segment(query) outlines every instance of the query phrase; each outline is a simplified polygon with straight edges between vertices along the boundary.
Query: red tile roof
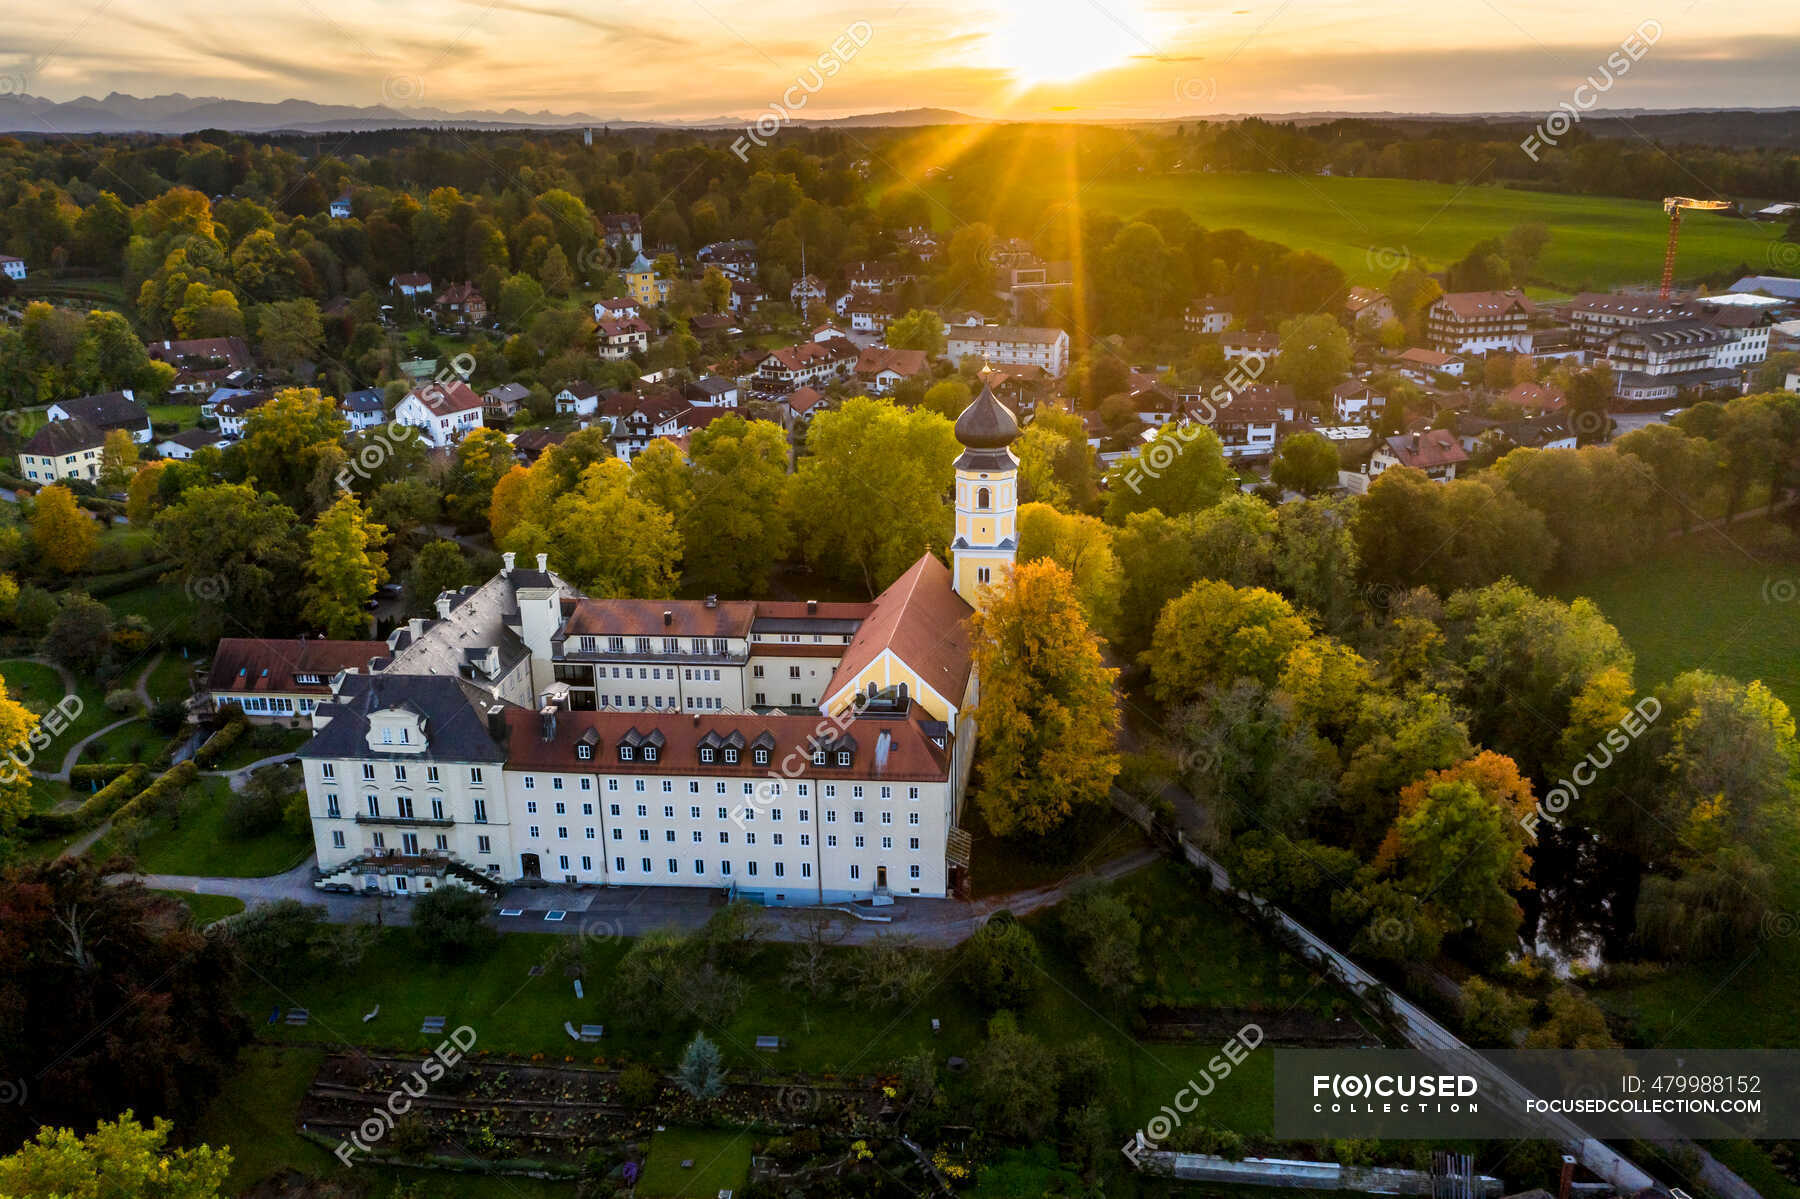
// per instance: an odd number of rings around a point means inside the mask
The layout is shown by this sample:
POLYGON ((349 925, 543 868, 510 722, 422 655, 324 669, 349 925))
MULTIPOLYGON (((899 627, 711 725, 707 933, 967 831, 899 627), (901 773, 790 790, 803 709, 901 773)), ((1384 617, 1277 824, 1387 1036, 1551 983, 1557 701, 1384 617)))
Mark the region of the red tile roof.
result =
POLYGON ((890 650, 925 683, 954 705, 961 705, 972 668, 971 649, 965 622, 974 609, 953 589, 950 571, 934 554, 928 552, 874 600, 873 608, 846 650, 825 692, 829 696, 850 682, 885 650, 890 650))
POLYGON ((605 599, 582 598, 565 624, 565 635, 734 638, 747 639, 756 613, 756 603, 749 601, 725 601, 711 607, 699 600, 673 600, 605 599), (669 624, 664 621, 664 614, 669 613, 669 624))
POLYGON ((1444 305, 1459 318, 1468 320, 1505 315, 1515 308, 1528 317, 1536 313, 1536 305, 1521 292, 1516 291, 1479 291, 1443 294, 1436 303, 1444 305))
POLYGON ((224 638, 218 643, 209 673, 208 688, 215 692, 328 694, 330 678, 343 669, 366 672, 371 658, 386 658, 392 654, 386 642, 318 639, 268 639, 224 638), (296 684, 295 675, 317 675, 322 681, 316 684, 296 684))
POLYGON ((471 409, 480 410, 483 406, 483 399, 466 383, 459 380, 446 384, 433 382, 412 390, 409 394, 420 401, 432 413, 443 416, 471 409))

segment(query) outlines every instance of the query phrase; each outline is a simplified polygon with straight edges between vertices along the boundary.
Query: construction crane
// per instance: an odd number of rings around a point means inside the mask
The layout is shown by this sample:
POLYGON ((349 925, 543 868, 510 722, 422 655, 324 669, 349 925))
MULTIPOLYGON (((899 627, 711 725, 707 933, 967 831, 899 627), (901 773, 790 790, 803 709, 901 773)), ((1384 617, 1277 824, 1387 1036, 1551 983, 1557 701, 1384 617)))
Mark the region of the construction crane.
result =
POLYGON ((1666 197, 1663 202, 1664 211, 1671 218, 1660 290, 1660 299, 1667 302, 1671 293, 1683 210, 1716 211, 1731 209, 1732 203, 1725 201, 1702 200, 1685 197, 1666 197))

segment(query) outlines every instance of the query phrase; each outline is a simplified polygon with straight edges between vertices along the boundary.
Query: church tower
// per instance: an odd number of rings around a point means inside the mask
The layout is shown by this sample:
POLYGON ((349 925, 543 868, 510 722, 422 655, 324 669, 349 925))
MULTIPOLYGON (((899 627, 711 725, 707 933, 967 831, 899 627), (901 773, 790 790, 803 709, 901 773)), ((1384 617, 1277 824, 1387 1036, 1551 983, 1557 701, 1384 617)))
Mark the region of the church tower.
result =
POLYGON ((980 394, 959 416, 953 430, 964 451, 955 462, 955 535, 951 544, 954 590, 972 606, 981 607, 980 592, 985 584, 999 582, 1014 564, 1017 547, 1017 460, 1008 448, 1020 433, 1019 421, 985 384, 980 394))

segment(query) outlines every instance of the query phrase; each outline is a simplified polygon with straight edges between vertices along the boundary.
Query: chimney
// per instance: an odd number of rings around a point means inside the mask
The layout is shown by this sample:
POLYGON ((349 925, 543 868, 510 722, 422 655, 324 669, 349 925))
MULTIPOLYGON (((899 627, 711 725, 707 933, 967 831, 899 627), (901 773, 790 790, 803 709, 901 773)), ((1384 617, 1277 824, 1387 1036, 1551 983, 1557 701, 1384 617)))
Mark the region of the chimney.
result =
POLYGON ((491 739, 500 744, 504 744, 507 738, 508 727, 505 717, 505 706, 497 703, 488 706, 486 710, 487 729, 491 739))
POLYGON ((673 611, 665 609, 662 615, 664 628, 672 626, 673 620, 673 611))
POLYGON ((704 601, 705 608, 716 609, 719 604, 719 596, 715 593, 706 595, 704 601))
POLYGON ((1564 1154, 1561 1158, 1561 1162, 1558 1187, 1558 1199, 1569 1199, 1576 1164, 1576 1160, 1573 1156, 1564 1154))
POLYGON ((809 616, 816 615, 818 610, 818 601, 810 599, 806 601, 806 611, 809 616))
POLYGON ((507 552, 503 554, 503 571, 509 575, 514 569, 516 554, 513 552, 507 552))
POLYGON ((885 770, 892 742, 891 734, 885 728, 877 736, 875 747, 875 768, 878 773, 885 770))
POLYGON ((411 636, 415 641, 424 635, 427 623, 425 619, 415 617, 409 619, 408 625, 411 636))
POLYGON ((556 709, 554 705, 547 704, 539 710, 541 740, 548 742, 555 738, 556 730, 556 709))
POLYGON ((1421 448, 1421 434, 1416 432, 1411 435, 1411 449, 1414 454, 1419 453, 1421 448))
POLYGON ((439 592, 436 601, 436 609, 440 619, 448 619, 451 613, 452 605, 452 593, 448 591, 439 592))
POLYGON ((548 568, 547 563, 547 553, 540 552, 536 555, 537 567, 539 571, 547 572, 548 568))

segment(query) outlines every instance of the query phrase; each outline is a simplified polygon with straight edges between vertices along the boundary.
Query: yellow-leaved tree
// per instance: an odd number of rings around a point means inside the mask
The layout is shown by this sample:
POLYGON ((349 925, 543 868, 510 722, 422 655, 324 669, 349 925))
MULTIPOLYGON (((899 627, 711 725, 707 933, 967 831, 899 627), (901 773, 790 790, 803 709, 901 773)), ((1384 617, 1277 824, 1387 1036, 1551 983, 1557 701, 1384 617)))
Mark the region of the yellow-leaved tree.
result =
POLYGON ((386 555, 380 547, 386 542, 386 527, 370 521, 354 493, 344 492, 318 519, 309 537, 308 585, 305 591, 304 617, 319 626, 328 637, 350 639, 368 635, 368 619, 363 605, 374 596, 377 586, 387 580, 386 555))
POLYGON ((98 541, 99 530, 94 520, 80 509, 72 492, 59 483, 43 488, 38 494, 31 520, 32 539, 39 556, 60 573, 71 574, 79 571, 86 565, 98 541))
POLYGON ((1105 805, 1120 763, 1115 744, 1119 715, 1113 687, 1117 671, 1104 665, 1097 638, 1088 625, 1073 576, 1054 560, 1023 562, 986 593, 986 605, 970 618, 969 626, 979 680, 980 780, 975 799, 990 829, 1000 836, 1050 834, 1081 808, 1105 805))

